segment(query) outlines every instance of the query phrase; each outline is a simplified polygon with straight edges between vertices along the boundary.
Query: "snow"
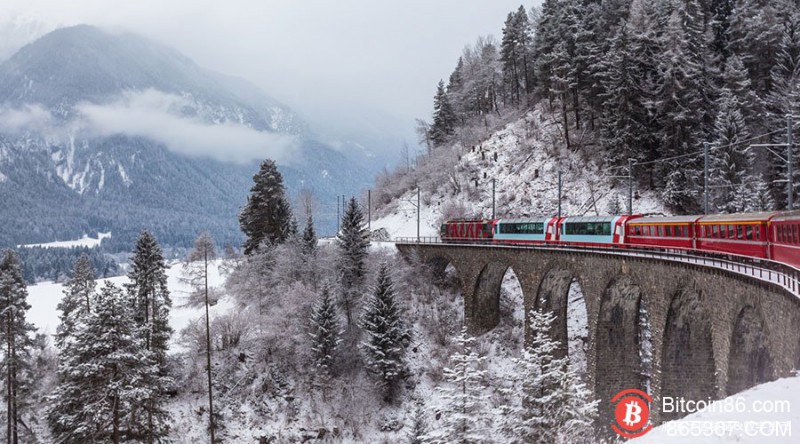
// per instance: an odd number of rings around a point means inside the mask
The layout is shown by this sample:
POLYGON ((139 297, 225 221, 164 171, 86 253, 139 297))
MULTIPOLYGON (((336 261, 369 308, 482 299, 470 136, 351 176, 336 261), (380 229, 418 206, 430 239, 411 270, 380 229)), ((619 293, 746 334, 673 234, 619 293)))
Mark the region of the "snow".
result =
POLYGON ((93 248, 99 246, 103 239, 110 238, 111 236, 111 232, 98 232, 96 237, 92 238, 85 234, 80 239, 65 241, 56 241, 47 243, 33 244, 18 245, 18 247, 24 247, 31 248, 35 247, 52 248, 65 248, 84 247, 93 248))
MULTIPOLYGON (((63 295, 63 284, 47 282, 34 285, 28 287, 28 301, 31 306, 27 316, 29 322, 33 323, 38 329, 40 333, 49 334, 54 334, 59 323, 57 306, 63 295)), ((188 325, 191 320, 204 316, 204 307, 192 308, 181 307, 184 297, 189 293, 189 287, 180 281, 182 269, 181 263, 173 263, 167 271, 168 285, 173 302, 173 307, 170 311, 170 325, 176 333, 172 336, 171 352, 181 351, 177 343, 178 332, 188 325)), ((215 306, 210 307, 210 315, 212 319, 233 309, 234 305, 232 300, 224 295, 215 306)), ((212 263, 209 268, 209 287, 221 286, 224 282, 224 277, 220 275, 219 267, 222 261, 218 260, 212 263)), ((98 280, 98 290, 108 281, 120 287, 130 281, 125 275, 111 278, 98 280)))
MULTIPOLYGON (((396 239, 402 237, 417 237, 417 215, 416 204, 417 200, 416 191, 412 191, 405 194, 401 199, 397 201, 397 209, 393 213, 380 218, 371 222, 371 229, 374 231, 383 228, 388 232, 391 239, 396 239)), ((422 209, 420 213, 420 218, 419 235, 422 237, 437 237, 439 232, 437 224, 441 217, 440 212, 435 208, 430 206, 426 206, 424 202, 421 202, 422 209)))
POLYGON ((635 443, 660 444, 676 444, 701 442, 710 444, 721 443, 753 443, 788 444, 798 442, 798 431, 794 430, 786 436, 780 436, 776 426, 780 424, 798 427, 800 423, 800 375, 759 385, 723 400, 716 401, 705 411, 694 413, 681 419, 664 423, 642 437, 628 442, 635 443), (706 430, 708 425, 715 427, 714 432, 706 435, 698 435, 699 431, 706 430), (776 413, 755 412, 756 409, 768 410, 770 405, 776 413), (740 408, 747 411, 739 413, 734 411, 740 408), (692 427, 696 428, 693 435, 692 427))
MULTIPOLYGON (((438 236, 438 226, 447 205, 462 204, 470 215, 492 216, 492 179, 495 179, 495 217, 556 216, 558 207, 558 170, 562 171, 562 215, 605 215, 610 213, 611 203, 616 200, 626 212, 628 189, 624 171, 603 171, 595 161, 585 159, 576 151, 554 149, 553 141, 560 138, 560 124, 551 118, 544 118, 547 112, 537 109, 508 124, 475 146, 454 145, 447 154, 455 163, 454 167, 433 165, 433 171, 420 170, 415 174, 422 174, 422 183, 420 236, 438 236), (461 188, 459 192, 453 192, 452 177, 431 191, 425 174, 440 174, 441 168, 454 168, 453 175, 461 188)), ((386 228, 392 238, 403 237, 416 237, 416 214, 417 190, 412 189, 378 211, 379 217, 372 222, 373 229, 386 228)), ((668 214, 658 195, 650 191, 635 190, 633 197, 634 212, 640 214, 668 214)))
POLYGON ((6 181, 7 180, 7 176, 5 176, 1 171, 0 173, 0 183, 2 183, 6 181))

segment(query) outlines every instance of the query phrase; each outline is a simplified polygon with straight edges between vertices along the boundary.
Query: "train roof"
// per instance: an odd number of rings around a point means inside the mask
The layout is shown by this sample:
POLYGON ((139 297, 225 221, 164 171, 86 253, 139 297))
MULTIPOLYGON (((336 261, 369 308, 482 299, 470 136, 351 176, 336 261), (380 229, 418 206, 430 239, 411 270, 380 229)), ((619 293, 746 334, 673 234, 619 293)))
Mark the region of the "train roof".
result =
POLYGON ((548 222, 554 218, 552 217, 542 216, 540 217, 516 218, 504 218, 499 220, 498 223, 544 223, 548 222))
POLYGON ((800 210, 795 210, 793 211, 787 211, 781 212, 775 216, 770 220, 774 221, 779 221, 800 220, 800 210))
POLYGON ((621 216, 579 216, 577 217, 567 217, 564 221, 564 223, 571 223, 594 222, 613 222, 617 218, 621 216))
POLYGON ((634 219, 627 223, 630 225, 637 224, 678 224, 693 223, 703 216, 693 215, 695 216, 646 216, 634 219))
POLYGON ((698 219, 697 223, 702 224, 717 224, 732 223, 755 222, 765 222, 769 221, 774 217, 782 213, 779 212, 771 211, 769 212, 755 212, 747 213, 725 214, 711 215, 703 216, 698 219))

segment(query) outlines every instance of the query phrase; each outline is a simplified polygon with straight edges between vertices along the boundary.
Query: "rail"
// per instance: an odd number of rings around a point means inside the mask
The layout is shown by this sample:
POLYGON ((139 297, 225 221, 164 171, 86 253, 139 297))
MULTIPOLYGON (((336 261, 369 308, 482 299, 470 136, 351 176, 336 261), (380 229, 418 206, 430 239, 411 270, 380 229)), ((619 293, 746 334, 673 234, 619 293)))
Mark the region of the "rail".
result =
POLYGON ((545 251, 566 251, 632 257, 639 257, 693 264, 711 268, 721 269, 780 286, 795 296, 800 298, 800 270, 789 265, 771 260, 719 252, 701 251, 690 249, 639 246, 612 246, 608 244, 587 244, 577 245, 560 242, 549 242, 545 244, 530 244, 506 243, 495 241, 451 240, 444 242, 438 237, 396 238, 395 244, 456 245, 466 245, 487 248, 497 247, 545 251))

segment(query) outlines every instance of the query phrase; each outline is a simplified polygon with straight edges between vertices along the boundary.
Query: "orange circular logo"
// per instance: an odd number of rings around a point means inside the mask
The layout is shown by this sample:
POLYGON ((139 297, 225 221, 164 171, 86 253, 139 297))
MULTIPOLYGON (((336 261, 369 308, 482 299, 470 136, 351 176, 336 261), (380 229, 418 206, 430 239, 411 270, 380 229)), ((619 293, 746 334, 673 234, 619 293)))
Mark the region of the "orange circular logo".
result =
POLYGON ((649 423, 650 415, 649 406, 653 399, 646 393, 637 389, 628 389, 620 392, 611 399, 611 403, 614 408, 614 414, 615 422, 611 427, 617 434, 626 438, 634 438, 644 435, 652 429, 652 424, 649 423))

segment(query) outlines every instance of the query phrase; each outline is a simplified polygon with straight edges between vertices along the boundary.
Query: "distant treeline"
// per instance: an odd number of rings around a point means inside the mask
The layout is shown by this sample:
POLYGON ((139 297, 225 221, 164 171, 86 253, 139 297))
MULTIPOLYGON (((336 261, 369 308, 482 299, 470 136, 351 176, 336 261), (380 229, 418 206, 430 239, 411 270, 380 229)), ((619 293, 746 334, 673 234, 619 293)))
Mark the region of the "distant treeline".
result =
POLYGON ((74 264, 82 254, 87 254, 99 278, 103 278, 120 275, 121 271, 116 261, 95 248, 81 247, 61 248, 25 247, 16 249, 22 263, 25 280, 29 283, 44 281, 62 282, 71 277, 74 264))

